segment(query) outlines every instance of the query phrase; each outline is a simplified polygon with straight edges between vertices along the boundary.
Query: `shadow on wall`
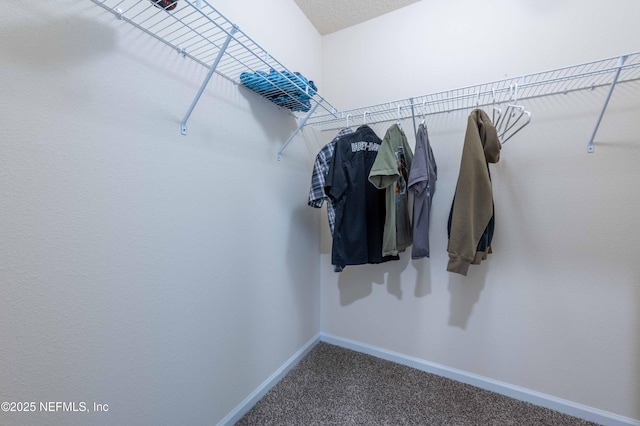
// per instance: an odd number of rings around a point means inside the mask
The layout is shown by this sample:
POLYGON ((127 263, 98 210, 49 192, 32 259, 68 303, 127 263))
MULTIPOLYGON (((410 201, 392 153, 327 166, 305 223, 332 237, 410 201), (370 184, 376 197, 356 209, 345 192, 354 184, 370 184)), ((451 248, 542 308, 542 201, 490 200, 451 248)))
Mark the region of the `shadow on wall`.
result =
POLYGON ((387 290, 390 294, 395 296, 398 300, 402 300, 403 292, 402 294, 401 279, 402 271, 404 271, 409 261, 410 256, 410 252, 406 252, 401 254, 400 255, 400 259, 397 261, 393 261, 392 267, 389 269, 387 279, 387 290))
POLYGON ((485 286, 486 281, 487 269, 487 265, 472 265, 466 277, 453 273, 450 274, 449 279, 448 289, 451 295, 450 302, 450 310, 449 325, 463 329, 466 329, 468 322, 473 310, 474 305, 478 302, 481 293, 485 286))
MULTIPOLYGON (((388 293, 395 296, 398 300, 402 300, 403 294, 401 279, 401 274, 406 268, 409 261, 409 255, 401 256, 400 260, 394 262, 393 268, 389 268, 388 264, 348 266, 340 274, 338 280, 341 306, 347 306, 370 295, 374 284, 387 284, 388 293)), ((472 312, 474 306, 478 301, 486 280, 486 267, 477 267, 475 272, 470 270, 468 278, 451 273, 448 287, 451 294, 449 325, 465 329, 472 312)), ((413 260, 412 265, 417 271, 413 297, 421 298, 431 294, 431 262, 427 259, 422 260, 413 260)))
POLYGON ((431 280, 431 262, 429 258, 424 258, 419 260, 412 260, 412 264, 416 271, 416 280, 415 287, 414 296, 420 298, 428 295, 432 293, 431 280))
MULTIPOLYGON (((372 294, 373 284, 387 284, 387 292, 399 300, 403 299, 402 274, 406 269, 410 260, 410 252, 401 253, 399 260, 376 264, 347 266, 343 271, 339 273, 338 284, 340 295, 340 306, 347 306, 372 294)), ((430 264, 429 260, 411 261, 417 273, 413 296, 418 297, 423 297, 431 293, 430 264)))
POLYGON ((340 295, 340 306, 347 306, 370 295, 372 291, 373 284, 383 285, 385 281, 385 276, 386 268, 384 263, 377 265, 367 265, 347 266, 343 271, 339 273, 338 284, 340 295))
MULTIPOLYGON (((278 106, 269 100, 253 92, 240 84, 237 84, 238 91, 248 104, 251 109, 252 116, 267 133, 270 140, 281 140, 283 132, 287 134, 287 138, 292 134, 297 127, 295 117, 284 108, 278 106), (273 125, 274 121, 274 117, 271 113, 265 114, 267 108, 273 109, 273 114, 288 116, 286 133, 283 129, 273 125)), ((283 144, 287 141, 284 139, 281 143, 283 144)))
POLYGON ((57 67, 66 67, 76 65, 115 49, 116 42, 113 30, 94 21, 78 17, 70 17, 63 20, 43 20, 41 24, 31 24, 16 26, 10 26, 0 29, 0 51, 3 56, 24 66, 36 69, 46 70, 57 67))

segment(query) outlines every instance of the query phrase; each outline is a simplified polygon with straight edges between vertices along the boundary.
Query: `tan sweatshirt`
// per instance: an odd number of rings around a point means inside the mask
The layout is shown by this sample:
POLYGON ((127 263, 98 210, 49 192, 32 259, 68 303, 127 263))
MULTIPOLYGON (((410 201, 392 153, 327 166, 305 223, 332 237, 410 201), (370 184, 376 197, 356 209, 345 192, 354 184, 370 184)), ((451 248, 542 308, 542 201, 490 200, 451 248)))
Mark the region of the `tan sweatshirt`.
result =
POLYGON ((447 271, 458 273, 466 276, 471 263, 477 264, 491 252, 491 248, 487 247, 487 252, 477 253, 478 243, 490 220, 493 215, 493 200, 491 183, 487 163, 495 163, 499 161, 501 145, 498 138, 496 130, 488 115, 482 109, 475 109, 469 115, 455 195, 455 201, 452 208, 451 219, 451 230, 447 249, 449 256, 447 271))

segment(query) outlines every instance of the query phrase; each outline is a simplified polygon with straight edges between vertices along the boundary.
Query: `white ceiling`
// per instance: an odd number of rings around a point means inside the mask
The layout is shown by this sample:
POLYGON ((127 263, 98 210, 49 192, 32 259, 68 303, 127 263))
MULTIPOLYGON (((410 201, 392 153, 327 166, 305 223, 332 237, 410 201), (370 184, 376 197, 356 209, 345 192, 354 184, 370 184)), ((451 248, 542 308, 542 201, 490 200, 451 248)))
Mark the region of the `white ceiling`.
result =
POLYGON ((420 0, 294 0, 322 36, 360 23, 382 15, 416 2, 420 0))

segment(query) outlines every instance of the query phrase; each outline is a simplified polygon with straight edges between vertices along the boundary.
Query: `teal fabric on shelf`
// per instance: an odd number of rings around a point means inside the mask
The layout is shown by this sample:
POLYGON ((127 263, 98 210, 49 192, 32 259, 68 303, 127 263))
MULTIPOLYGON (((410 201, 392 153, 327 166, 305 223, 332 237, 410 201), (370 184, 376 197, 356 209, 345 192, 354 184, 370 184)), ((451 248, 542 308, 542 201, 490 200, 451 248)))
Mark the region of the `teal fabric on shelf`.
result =
POLYGON ((241 83, 251 90, 265 97, 280 106, 288 109, 292 111, 298 111, 307 112, 311 107, 311 99, 317 92, 317 88, 313 81, 309 80, 298 72, 278 71, 271 69, 269 73, 262 71, 256 71, 255 73, 245 72, 241 73, 240 78, 241 83))

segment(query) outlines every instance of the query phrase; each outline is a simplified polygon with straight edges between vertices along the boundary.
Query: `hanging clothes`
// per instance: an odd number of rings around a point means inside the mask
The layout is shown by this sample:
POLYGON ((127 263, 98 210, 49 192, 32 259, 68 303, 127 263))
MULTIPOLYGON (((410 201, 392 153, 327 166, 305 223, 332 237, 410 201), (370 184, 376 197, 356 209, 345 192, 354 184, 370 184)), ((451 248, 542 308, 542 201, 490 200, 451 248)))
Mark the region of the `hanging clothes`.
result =
POLYGON ((337 141, 332 162, 326 177, 325 192, 335 204, 335 224, 332 247, 332 264, 338 267, 371 263, 379 263, 389 260, 397 259, 397 257, 382 257, 382 245, 385 214, 385 193, 372 185, 368 180, 369 173, 374 162, 382 141, 368 125, 362 125, 353 133, 345 135, 337 141))
POLYGON ((470 264, 479 264, 491 251, 491 243, 494 227, 494 210, 491 181, 488 163, 495 163, 499 161, 501 145, 495 128, 488 115, 482 109, 474 109, 469 116, 464 142, 459 175, 450 213, 448 228, 449 240, 447 249, 449 256, 447 271, 458 273, 466 276, 470 264))
POLYGON ((409 174, 412 166, 413 154, 404 132, 398 124, 394 124, 387 131, 383 139, 375 160, 368 177, 369 181, 374 187, 385 190, 385 219, 382 252, 383 256, 396 256, 412 244, 412 233, 408 199, 409 195, 408 186, 409 174))
POLYGON ((430 143, 426 126, 421 123, 416 134, 416 143, 414 156, 409 176, 408 184, 409 188, 414 194, 413 215, 413 236, 412 259, 418 259, 430 256, 429 234, 430 214, 433 197, 436 189, 437 173, 437 167, 435 159, 430 143))
POLYGON ((315 160, 312 173, 311 184, 308 200, 308 205, 315 208, 321 208, 325 199, 327 203, 327 212, 329 225, 331 233, 333 236, 335 220, 335 208, 332 199, 325 194, 325 177, 329 170, 333 157, 336 144, 339 139, 346 134, 353 133, 352 128, 344 128, 336 135, 333 140, 323 147, 318 153, 315 160))

